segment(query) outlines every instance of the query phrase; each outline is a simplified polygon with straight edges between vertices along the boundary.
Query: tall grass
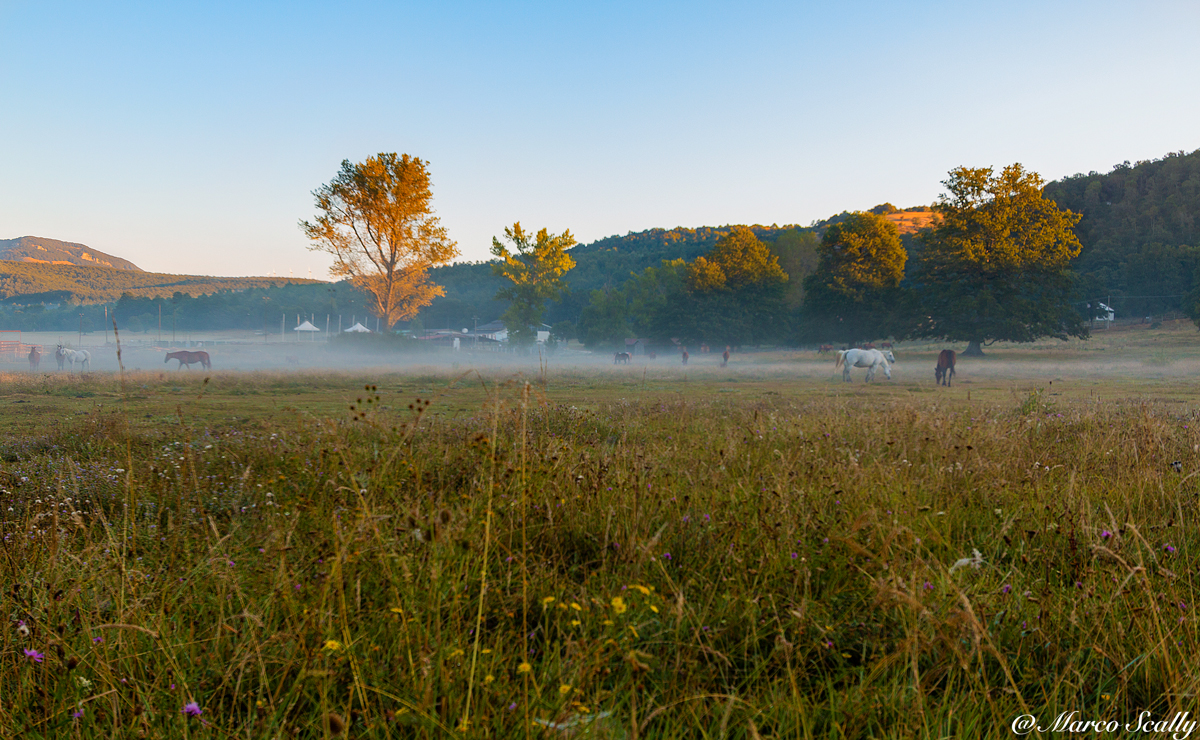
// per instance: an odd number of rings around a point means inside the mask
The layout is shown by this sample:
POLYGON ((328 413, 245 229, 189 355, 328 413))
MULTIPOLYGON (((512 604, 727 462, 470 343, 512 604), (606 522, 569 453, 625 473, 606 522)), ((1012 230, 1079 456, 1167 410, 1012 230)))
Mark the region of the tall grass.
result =
MULTIPOLYGON (((198 420, 205 405, 291 381, 229 377, 179 397, 174 420, 143 419, 114 402, 60 423, 47 433, 0 442, 1 598, 8 622, 0 633, 0 735, 31 737, 569 737, 755 737, 1002 736, 1017 715, 1032 712, 1047 726, 1059 711, 1079 710, 1086 719, 1133 720, 1141 709, 1164 715, 1190 708, 1197 687, 1197 422, 1190 413, 1160 405, 1013 397, 1006 405, 951 403, 945 398, 653 397, 593 402, 591 410, 546 400, 535 383, 489 384, 475 414, 447 419, 429 397, 397 398, 328 378, 319 382, 346 402, 332 418, 303 416, 249 424, 198 420)), ((170 380, 130 377, 126 394, 170 393, 170 380)))

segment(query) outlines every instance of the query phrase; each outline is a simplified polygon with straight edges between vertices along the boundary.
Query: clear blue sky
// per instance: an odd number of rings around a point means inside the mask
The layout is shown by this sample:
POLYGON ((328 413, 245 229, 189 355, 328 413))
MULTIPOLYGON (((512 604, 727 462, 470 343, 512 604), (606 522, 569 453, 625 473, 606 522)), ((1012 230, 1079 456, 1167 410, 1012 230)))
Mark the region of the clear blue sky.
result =
POLYGON ((466 260, 486 259, 491 237, 516 220, 528 228, 570 229, 581 242, 647 228, 752 223, 804 223, 888 201, 903 207, 933 202, 949 168, 1022 163, 1049 179, 1200 147, 1200 2, 830 2, 224 3, 0 2, 0 238, 34 235, 81 242, 157 271, 223 275, 269 274, 325 277, 329 258, 310 251, 296 221, 313 216, 311 191, 334 176, 341 162, 383 151, 406 152, 430 161, 435 207, 466 260))

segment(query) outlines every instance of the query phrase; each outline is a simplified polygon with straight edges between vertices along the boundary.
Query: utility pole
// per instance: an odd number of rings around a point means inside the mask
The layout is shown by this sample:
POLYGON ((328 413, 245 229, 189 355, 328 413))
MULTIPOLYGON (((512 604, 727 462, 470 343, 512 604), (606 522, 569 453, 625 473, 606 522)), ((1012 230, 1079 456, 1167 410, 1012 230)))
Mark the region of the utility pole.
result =
POLYGON ((83 315, 82 311, 79 315, 79 338, 77 346, 80 347, 82 346, 82 325, 83 315))
POLYGON ((474 322, 473 343, 473 350, 476 351, 478 350, 478 316, 473 317, 474 322))

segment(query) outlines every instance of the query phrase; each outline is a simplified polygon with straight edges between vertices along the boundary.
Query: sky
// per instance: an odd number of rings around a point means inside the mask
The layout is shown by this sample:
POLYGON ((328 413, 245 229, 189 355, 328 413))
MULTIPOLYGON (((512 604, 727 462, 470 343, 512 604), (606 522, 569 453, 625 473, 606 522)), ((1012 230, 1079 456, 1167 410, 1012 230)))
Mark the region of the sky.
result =
POLYGON ((581 242, 658 227, 809 223, 886 202, 902 207, 933 203, 952 167, 1022 164, 1049 180, 1199 148, 1200 2, 972 2, 572 2, 106 3, 0 0, 0 239, 31 235, 82 243, 157 272, 234 276, 276 274, 327 279, 331 257, 311 250, 297 222, 315 217, 312 191, 334 178, 343 160, 359 162, 378 152, 404 152, 429 162, 436 211, 466 261, 488 260, 491 239, 518 220, 527 229, 569 230, 581 242))

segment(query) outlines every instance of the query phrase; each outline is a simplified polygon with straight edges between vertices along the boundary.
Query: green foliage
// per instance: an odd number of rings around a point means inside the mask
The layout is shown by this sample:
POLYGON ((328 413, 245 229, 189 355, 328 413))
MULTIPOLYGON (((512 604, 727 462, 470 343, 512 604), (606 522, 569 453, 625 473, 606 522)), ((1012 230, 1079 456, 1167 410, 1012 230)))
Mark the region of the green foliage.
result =
POLYGON ((907 258, 895 225, 880 215, 865 212, 852 214, 827 229, 818 250, 819 262, 815 271, 805 279, 804 326, 803 333, 808 339, 817 341, 830 339, 849 344, 891 335, 895 321, 894 316, 900 304, 900 286, 907 258))
POLYGON ((562 295, 567 289, 562 277, 576 265, 567 250, 576 243, 568 230, 559 235, 551 235, 545 227, 534 236, 525 232, 519 223, 505 229, 505 240, 513 250, 494 237, 491 253, 500 259, 491 265, 494 272, 511 282, 497 292, 497 297, 508 299, 510 304, 503 317, 511 342, 517 345, 532 345, 536 340, 536 331, 541 322, 547 301, 562 295))
POLYGON ((1083 215, 1075 229, 1083 250, 1073 266, 1088 298, 1097 298, 1116 308, 1118 315, 1140 316, 1187 308, 1182 297, 1196 286, 1194 250, 1200 246, 1200 154, 1200 149, 1189 153, 1175 151, 1158 160, 1119 164, 1106 174, 1093 173, 1072 176, 1047 185, 1044 194, 1062 207, 1083 215))
POLYGON ((1060 338, 1087 336, 1087 330, 1071 303, 1073 285, 1068 270, 1072 259, 1080 254, 1080 245, 1072 229, 1080 217, 1042 196, 1043 180, 1015 163, 994 176, 992 168, 956 168, 944 184, 949 192, 934 206, 942 220, 922 235, 922 248, 912 283, 923 318, 911 334, 970 342, 967 352, 976 352, 983 343, 998 340, 1029 342, 1045 335, 1060 338))

